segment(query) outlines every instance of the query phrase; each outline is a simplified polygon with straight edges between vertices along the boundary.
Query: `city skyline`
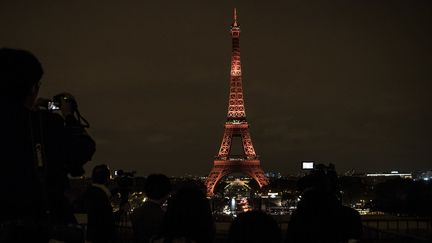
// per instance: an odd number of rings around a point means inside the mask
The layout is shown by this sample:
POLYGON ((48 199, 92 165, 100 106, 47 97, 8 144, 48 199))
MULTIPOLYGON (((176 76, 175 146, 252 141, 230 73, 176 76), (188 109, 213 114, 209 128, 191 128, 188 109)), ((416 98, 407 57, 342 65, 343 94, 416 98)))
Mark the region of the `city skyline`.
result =
POLYGON ((279 171, 286 174, 300 170, 300 161, 311 160, 323 163, 334 163, 339 172, 354 169, 367 172, 397 170, 406 171, 431 169, 432 155, 430 96, 432 73, 431 47, 432 40, 431 17, 432 3, 425 1, 335 2, 331 5, 312 1, 272 1, 264 3, 241 1, 222 3, 210 3, 163 1, 156 3, 132 1, 125 3, 106 1, 102 3, 75 2, 29 3, 4 2, 0 4, 0 26, 3 31, 1 46, 31 50, 41 61, 45 69, 40 96, 49 97, 66 90, 76 96, 83 116, 91 123, 90 133, 97 142, 97 151, 93 162, 87 164, 87 171, 96 164, 105 163, 114 169, 135 170, 142 175, 159 172, 171 175, 194 174, 205 175, 210 171, 221 140, 221 131, 226 118, 231 48, 229 29, 233 7, 238 8, 242 30, 242 66, 248 120, 252 121, 251 132, 255 148, 259 152, 262 168, 266 171, 279 171))

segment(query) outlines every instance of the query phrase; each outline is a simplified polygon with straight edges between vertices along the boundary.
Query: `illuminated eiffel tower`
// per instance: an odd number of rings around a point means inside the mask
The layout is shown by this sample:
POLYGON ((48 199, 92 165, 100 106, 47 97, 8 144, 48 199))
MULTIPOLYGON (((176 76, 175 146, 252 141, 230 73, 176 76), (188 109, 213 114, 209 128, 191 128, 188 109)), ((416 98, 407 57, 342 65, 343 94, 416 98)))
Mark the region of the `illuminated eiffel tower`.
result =
POLYGON ((249 125, 246 118, 242 85, 242 75, 240 57, 240 47, 239 42, 240 32, 240 28, 237 17, 236 9, 234 9, 234 17, 230 31, 232 39, 232 49, 229 98, 227 118, 224 127, 225 128, 222 142, 218 154, 215 158, 213 167, 206 181, 207 195, 212 196, 217 183, 225 176, 229 174, 239 172, 250 176, 257 182, 260 187, 267 185, 268 181, 260 165, 260 161, 255 151, 249 131, 249 125), (232 155, 232 147, 233 137, 240 137, 242 144, 242 155, 232 155))

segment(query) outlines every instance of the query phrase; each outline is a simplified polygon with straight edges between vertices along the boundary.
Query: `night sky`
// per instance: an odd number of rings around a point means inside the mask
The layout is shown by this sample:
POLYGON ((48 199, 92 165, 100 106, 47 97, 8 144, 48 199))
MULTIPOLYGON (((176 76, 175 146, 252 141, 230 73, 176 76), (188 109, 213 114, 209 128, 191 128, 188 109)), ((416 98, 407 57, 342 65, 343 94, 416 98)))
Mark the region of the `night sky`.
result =
POLYGON ((192 174, 205 175, 210 171, 222 138, 227 109, 231 43, 229 31, 233 8, 237 6, 242 33, 240 42, 246 109, 252 138, 264 170, 291 174, 298 173, 302 159, 335 164, 339 173, 353 168, 358 171, 421 170, 432 169, 432 84, 432 1, 410 0, 360 0, 326 1, 297 0, 269 1, 120 1, 113 0, 95 1, 80 0, 68 1, 14 1, 0 0, 0 46, 27 49, 39 57, 45 69, 40 96, 50 97, 65 90, 76 96, 82 113, 91 123, 90 133, 97 142, 97 152, 87 169, 104 162, 114 169, 136 170, 140 176, 158 172, 174 175, 192 174))

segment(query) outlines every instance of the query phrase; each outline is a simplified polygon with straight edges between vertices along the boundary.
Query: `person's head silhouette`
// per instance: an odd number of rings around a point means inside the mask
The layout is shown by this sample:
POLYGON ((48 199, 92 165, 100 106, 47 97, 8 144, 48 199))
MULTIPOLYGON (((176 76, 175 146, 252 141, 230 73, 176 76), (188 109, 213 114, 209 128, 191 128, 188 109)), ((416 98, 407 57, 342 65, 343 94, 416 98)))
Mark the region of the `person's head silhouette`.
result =
POLYGON ((274 243, 278 243, 282 241, 281 231, 276 221, 269 215, 263 212, 259 211, 252 211, 244 213, 238 215, 238 216, 232 223, 229 230, 228 243, 258 243, 263 242, 274 243))
POLYGON ((165 201, 167 198, 171 190, 171 183, 169 179, 166 175, 160 174, 152 174, 147 177, 147 178, 144 185, 144 191, 149 199, 156 201, 165 201))
POLYGON ((102 164, 94 167, 92 173, 92 179, 93 183, 100 184, 105 184, 109 181, 110 177, 110 170, 107 165, 103 164, 102 164))
POLYGON ((5 99, 4 101, 11 103, 23 104, 28 107, 32 107, 38 93, 40 84, 40 80, 43 74, 43 69, 38 59, 30 52, 23 50, 4 48, 0 48, 0 80, 2 88, 1 97, 5 99))
POLYGON ((168 200, 168 205, 163 224, 162 225, 162 237, 167 240, 180 239, 184 239, 199 243, 213 242, 215 232, 215 228, 208 199, 206 197, 203 191, 202 191, 197 187, 189 186, 181 189, 168 200))

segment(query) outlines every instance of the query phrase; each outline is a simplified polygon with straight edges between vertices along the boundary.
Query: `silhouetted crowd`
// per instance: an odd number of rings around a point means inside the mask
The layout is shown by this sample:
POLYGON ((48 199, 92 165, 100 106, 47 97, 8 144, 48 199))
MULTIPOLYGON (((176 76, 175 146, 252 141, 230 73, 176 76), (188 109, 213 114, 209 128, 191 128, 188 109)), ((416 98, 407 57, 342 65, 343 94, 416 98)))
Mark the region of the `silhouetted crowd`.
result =
MULTIPOLYGON (((110 181, 111 173, 107 165, 97 165, 92 172, 92 182, 82 196, 83 206, 87 215, 87 226, 85 230, 77 223, 71 202, 72 198, 69 176, 80 176, 84 174, 83 165, 91 160, 96 148, 95 142, 86 131, 88 124, 79 112, 77 100, 70 94, 62 93, 50 99, 37 99, 44 70, 37 58, 28 51, 14 49, 0 48, 0 58, 1 104, 3 105, 1 121, 2 137, 0 156, 3 171, 0 176, 0 185, 2 196, 0 200, 0 242, 48 242, 52 239, 63 242, 80 242, 107 243, 122 242, 116 231, 116 224, 125 213, 130 211, 127 200, 123 200, 118 210, 114 212, 111 201, 112 193, 106 184, 110 181)), ((278 223, 269 215, 260 211, 252 211, 240 214, 231 223, 226 242, 233 243, 284 242, 355 242, 361 238, 362 228, 359 214, 354 210, 341 204, 336 172, 332 166, 322 166, 313 171, 297 183, 303 196, 291 218, 284 238, 278 223)), ((195 185, 187 184, 174 191, 168 178, 161 174, 151 174, 147 178, 143 188, 148 199, 130 214, 134 241, 138 243, 150 242, 155 243, 208 243, 215 242, 216 228, 209 201, 202 189, 195 185)))

